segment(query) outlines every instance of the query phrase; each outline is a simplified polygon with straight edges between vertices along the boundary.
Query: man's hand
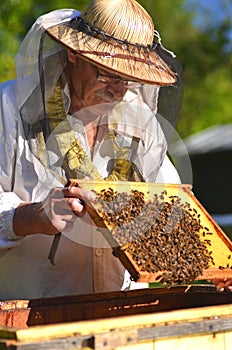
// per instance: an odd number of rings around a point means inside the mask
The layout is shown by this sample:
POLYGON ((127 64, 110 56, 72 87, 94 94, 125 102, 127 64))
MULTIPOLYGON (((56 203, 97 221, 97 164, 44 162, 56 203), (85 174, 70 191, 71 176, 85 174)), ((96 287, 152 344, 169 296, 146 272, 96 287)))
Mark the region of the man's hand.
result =
POLYGON ((216 287, 218 292, 228 291, 232 292, 232 279, 216 279, 213 281, 216 287))
POLYGON ((83 217, 85 213, 85 203, 94 200, 94 194, 78 187, 72 187, 68 188, 53 188, 43 202, 35 203, 24 203, 19 205, 15 212, 13 223, 15 233, 19 236, 24 236, 36 233, 42 233, 52 235, 62 231, 67 232, 71 230, 77 217, 83 217))

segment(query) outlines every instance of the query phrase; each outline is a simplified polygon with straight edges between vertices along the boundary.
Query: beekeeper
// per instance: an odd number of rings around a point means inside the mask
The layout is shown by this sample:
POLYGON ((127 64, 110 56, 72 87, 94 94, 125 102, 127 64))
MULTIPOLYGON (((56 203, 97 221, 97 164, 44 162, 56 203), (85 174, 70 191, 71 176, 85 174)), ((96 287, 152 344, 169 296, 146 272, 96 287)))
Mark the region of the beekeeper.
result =
POLYGON ((153 21, 146 11, 134 0, 95 0, 90 3, 82 13, 71 9, 56 10, 38 18, 23 41, 16 56, 16 79, 1 84, 0 173, 0 299, 27 299, 111 291, 129 288, 130 278, 117 258, 112 255, 112 249, 97 230, 85 211, 85 202, 93 200, 94 194, 79 188, 66 188, 65 184, 69 178, 120 181, 135 181, 180 183, 179 176, 167 156, 167 144, 164 132, 157 118, 160 92, 163 87, 169 89, 167 94, 177 93, 180 79, 174 55, 162 46, 159 34, 154 31, 153 21), (47 259, 54 237, 59 231, 61 235, 54 261, 47 259))

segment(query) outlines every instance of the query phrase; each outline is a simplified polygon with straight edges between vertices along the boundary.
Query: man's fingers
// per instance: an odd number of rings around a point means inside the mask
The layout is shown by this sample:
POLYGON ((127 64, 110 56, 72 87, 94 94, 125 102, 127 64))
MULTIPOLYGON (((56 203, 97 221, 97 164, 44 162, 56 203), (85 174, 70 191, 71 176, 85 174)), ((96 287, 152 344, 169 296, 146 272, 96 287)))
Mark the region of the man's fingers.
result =
POLYGON ((73 222, 69 221, 67 222, 65 222, 64 229, 63 227, 62 232, 69 232, 73 227, 73 222))
POLYGON ((71 210, 77 215, 81 217, 83 217, 85 213, 85 206, 83 201, 77 198, 69 198, 68 197, 67 202, 71 210))
POLYGON ((216 287, 218 292, 228 291, 232 292, 232 279, 227 279, 229 280, 225 279, 224 280, 222 279, 216 279, 213 281, 216 287))
POLYGON ((63 191, 63 195, 66 197, 80 198, 79 199, 84 201, 87 202, 93 201, 95 198, 95 196, 93 192, 92 191, 88 191, 84 189, 77 187, 73 187, 75 186, 68 188, 64 188, 63 191))
POLYGON ((225 282, 225 289, 228 291, 232 291, 232 279, 231 279, 225 282))
POLYGON ((225 288, 225 286, 224 282, 221 282, 216 285, 218 293, 219 292, 223 292, 225 288))
POLYGON ((54 203, 53 207, 53 211, 55 215, 70 217, 70 221, 73 214, 74 216, 76 215, 81 217, 84 215, 85 211, 85 206, 83 201, 77 198, 65 197, 64 198, 55 200, 54 203))

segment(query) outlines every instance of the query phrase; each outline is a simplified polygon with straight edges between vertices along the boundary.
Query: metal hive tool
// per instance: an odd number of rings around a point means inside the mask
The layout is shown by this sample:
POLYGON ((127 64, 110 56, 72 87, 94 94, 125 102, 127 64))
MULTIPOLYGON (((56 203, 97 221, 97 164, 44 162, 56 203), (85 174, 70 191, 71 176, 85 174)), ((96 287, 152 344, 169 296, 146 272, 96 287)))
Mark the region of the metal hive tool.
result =
MULTIPOLYGON (((187 282, 191 282, 191 276, 193 276, 193 280, 212 280, 216 278, 232 278, 232 244, 230 240, 197 199, 191 191, 192 185, 186 185, 158 184, 150 183, 128 182, 89 181, 69 180, 69 186, 78 186, 93 191, 98 195, 109 190, 112 193, 121 194, 122 199, 124 194, 131 194, 133 190, 137 196, 137 192, 144 194, 144 202, 147 206, 154 197, 160 199, 162 205, 170 208, 168 223, 161 229, 162 235, 155 232, 156 235, 152 238, 147 233, 147 221, 151 220, 152 215, 148 215, 147 219, 143 219, 148 207, 145 206, 141 212, 135 220, 140 228, 142 238, 137 238, 142 242, 139 249, 138 248, 131 239, 126 240, 127 235, 121 240, 121 233, 117 237, 117 229, 114 223, 105 219, 105 214, 102 210, 102 205, 96 201, 86 206, 87 211, 107 241, 112 247, 114 255, 118 257, 130 274, 132 279, 138 282, 156 282, 160 281, 168 284, 187 282), (170 276, 171 272, 167 269, 162 269, 158 267, 157 262, 161 253, 168 261, 168 249, 174 250, 175 246, 175 235, 172 242, 172 238, 170 228, 170 216, 172 219, 173 212, 183 210, 192 218, 197 226, 197 232, 188 232, 183 229, 177 221, 172 226, 177 233, 183 235, 178 244, 182 244, 182 241, 186 237, 187 241, 183 245, 189 249, 184 257, 183 250, 176 250, 176 254, 172 255, 173 275, 177 270, 180 275, 187 269, 195 269, 195 263, 189 265, 188 260, 197 245, 202 249, 201 244, 202 243, 205 256, 208 262, 206 267, 201 268, 200 273, 190 274, 187 278, 175 277, 173 281, 170 276), (149 245, 151 240, 157 241, 161 237, 167 237, 169 244, 162 242, 161 247, 163 251, 153 258, 150 253, 149 269, 141 264, 141 261, 136 256, 140 249, 140 256, 146 255, 146 245, 149 245), (194 241, 190 242, 191 236, 195 236, 199 237, 200 242, 194 241)), ((130 222, 126 232, 131 232, 130 222)), ((139 197, 136 197, 136 203, 139 203, 139 197)), ((118 217, 117 212, 113 217, 118 217)), ((126 199, 122 205, 126 204, 126 199)))

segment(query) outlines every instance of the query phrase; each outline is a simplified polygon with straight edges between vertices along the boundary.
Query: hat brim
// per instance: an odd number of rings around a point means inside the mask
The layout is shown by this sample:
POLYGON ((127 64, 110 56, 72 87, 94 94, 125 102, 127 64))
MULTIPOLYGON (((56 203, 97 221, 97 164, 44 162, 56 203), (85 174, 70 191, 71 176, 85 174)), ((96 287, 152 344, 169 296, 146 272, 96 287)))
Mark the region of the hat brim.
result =
POLYGON ((74 29, 66 24, 65 26, 64 24, 51 27, 46 30, 49 36, 60 43, 67 48, 73 50, 76 54, 89 62, 114 73, 128 80, 138 81, 138 82, 163 86, 168 85, 174 85, 176 81, 176 75, 156 52, 147 47, 146 49, 141 49, 141 46, 119 43, 112 39, 103 40, 105 38, 94 37, 74 29))

